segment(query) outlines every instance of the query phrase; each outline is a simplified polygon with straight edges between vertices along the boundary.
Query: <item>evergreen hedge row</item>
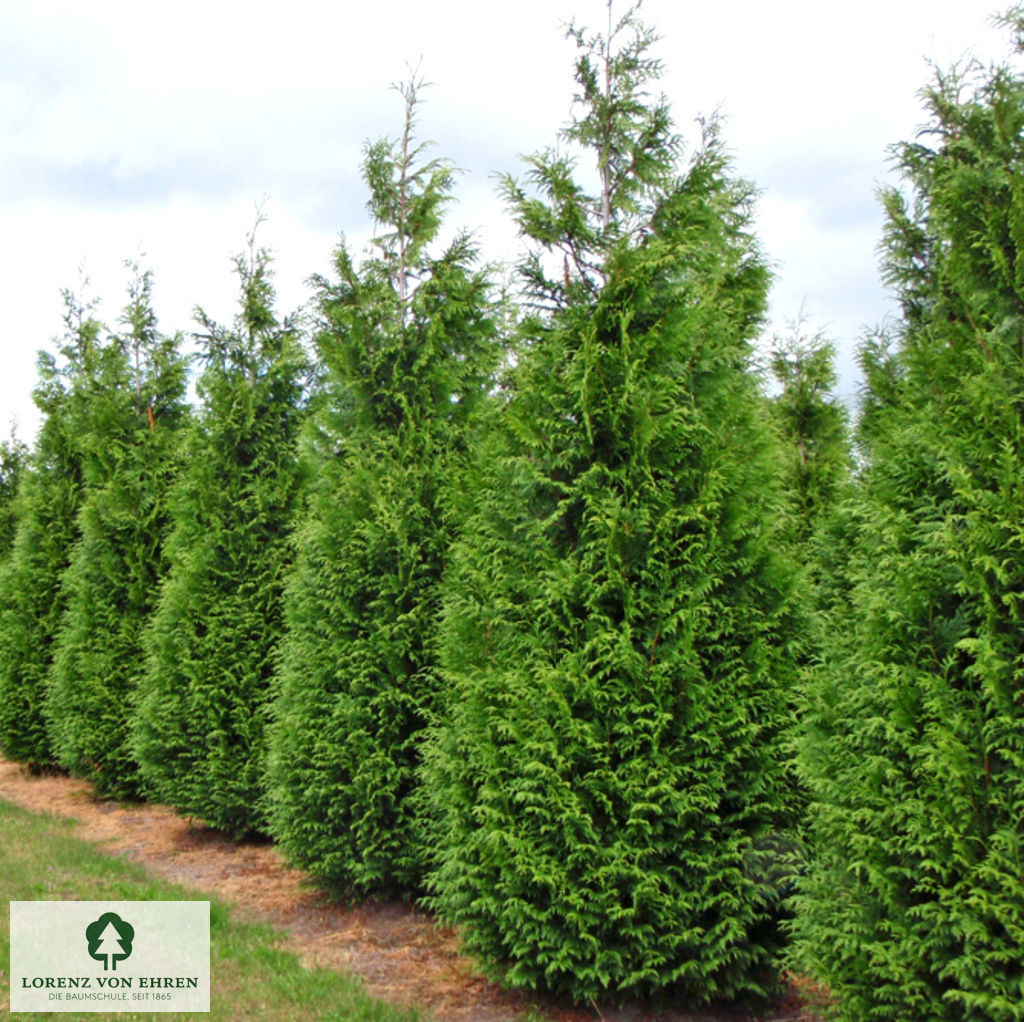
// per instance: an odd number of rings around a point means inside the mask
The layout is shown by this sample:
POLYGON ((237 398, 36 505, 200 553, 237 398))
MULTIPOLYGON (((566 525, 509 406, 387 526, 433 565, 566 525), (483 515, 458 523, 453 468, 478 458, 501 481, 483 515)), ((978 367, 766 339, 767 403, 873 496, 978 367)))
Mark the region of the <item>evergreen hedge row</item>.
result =
MULTIPOLYGON (((861 347, 865 380, 852 474, 826 344, 778 348, 772 365, 783 392, 766 398, 753 363, 770 275, 751 228, 755 194, 733 171, 713 122, 686 162, 665 101, 651 96, 660 68, 634 6, 599 36, 570 26, 578 51, 574 116, 554 148, 527 158, 524 182, 505 175, 501 187, 527 246, 515 299, 497 299, 466 235, 440 246, 455 171, 415 142, 416 81, 407 86, 404 132, 365 150, 375 252, 358 265, 343 242, 332 280, 316 279, 316 365, 311 373, 298 324, 276 317, 269 256, 254 246, 238 260, 242 311, 229 329, 203 317, 199 415, 186 413, 178 342, 157 334, 146 275, 137 277, 121 335, 107 336, 86 305, 70 296, 59 356, 40 359, 41 431, 30 454, 6 444, 0 466, 0 751, 39 770, 61 765, 115 796, 146 794, 234 835, 266 830, 335 897, 422 896, 497 976, 582 1001, 677 995, 691 1004, 771 994, 785 966, 812 975, 834 994, 833 1015, 849 1022, 1024 1022, 1024 713, 1021 708, 1024 400, 1024 78, 1013 65, 941 73, 928 93, 928 131, 894 152, 904 183, 885 192, 884 269, 902 313, 861 347)), ((1003 19, 1024 40, 1024 13, 1003 19)))

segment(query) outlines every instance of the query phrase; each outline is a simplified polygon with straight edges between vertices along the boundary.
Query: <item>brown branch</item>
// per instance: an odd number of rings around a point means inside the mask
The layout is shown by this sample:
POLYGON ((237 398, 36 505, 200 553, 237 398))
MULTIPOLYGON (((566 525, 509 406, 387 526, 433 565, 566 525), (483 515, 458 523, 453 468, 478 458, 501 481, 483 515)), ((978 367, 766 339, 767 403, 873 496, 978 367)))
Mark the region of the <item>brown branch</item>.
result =
POLYGON ((651 646, 648 669, 650 673, 653 669, 656 651, 661 635, 660 628, 656 632, 651 646))

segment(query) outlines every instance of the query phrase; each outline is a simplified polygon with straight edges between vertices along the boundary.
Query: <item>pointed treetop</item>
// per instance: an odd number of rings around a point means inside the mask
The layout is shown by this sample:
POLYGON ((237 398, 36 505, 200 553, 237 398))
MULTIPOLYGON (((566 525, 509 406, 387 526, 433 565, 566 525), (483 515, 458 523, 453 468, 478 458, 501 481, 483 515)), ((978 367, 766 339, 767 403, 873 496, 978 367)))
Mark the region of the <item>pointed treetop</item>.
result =
POLYGON ((235 257, 237 272, 242 285, 240 300, 242 309, 241 319, 251 350, 255 348, 258 335, 272 331, 278 324, 273 310, 275 295, 272 279, 272 258, 267 249, 256 246, 256 235, 259 228, 267 219, 265 199, 256 206, 256 219, 247 238, 247 251, 235 257))
POLYGON ((67 288, 61 290, 61 295, 64 306, 63 320, 65 325, 65 334, 59 349, 62 356, 67 360, 69 368, 72 372, 86 360, 95 347, 102 326, 95 314, 98 303, 97 299, 89 296, 89 278, 80 267, 78 288, 74 290, 67 288))
POLYGON ((566 31, 581 51, 576 60, 575 77, 580 90, 574 98, 584 113, 564 131, 564 137, 595 153, 601 181, 600 218, 601 230, 614 233, 630 215, 639 212, 645 195, 671 180, 678 146, 665 96, 660 96, 652 102, 647 86, 662 77, 663 63, 648 53, 660 37, 637 18, 641 2, 631 5, 622 16, 615 20, 612 0, 607 0, 608 23, 606 35, 591 33, 573 22, 566 31))
POLYGON ((127 335, 120 340, 131 360, 134 374, 136 412, 141 414, 144 368, 146 361, 151 358, 158 343, 157 318, 152 302, 152 270, 143 271, 138 260, 125 260, 124 264, 131 274, 128 289, 128 303, 123 310, 120 319, 121 324, 127 328, 127 335))
POLYGON ((389 229, 375 236, 374 240, 401 305, 404 323, 417 266, 421 261, 425 247, 437 237, 442 221, 442 209, 450 200, 455 169, 449 161, 437 159, 422 161, 422 155, 433 143, 414 143, 414 133, 419 92, 428 85, 416 71, 411 71, 408 81, 391 86, 403 97, 405 109, 402 134, 399 140, 384 138, 366 145, 363 175, 371 194, 367 207, 376 224, 389 229))
POLYGON ((195 309, 194 316, 205 332, 196 335, 204 349, 200 357, 208 365, 214 365, 223 370, 230 368, 244 372, 251 387, 268 365, 273 364, 285 349, 289 349, 297 331, 292 317, 285 317, 282 323, 275 310, 276 293, 273 281, 273 256, 268 249, 258 246, 256 240, 257 232, 266 219, 265 200, 257 204, 255 222, 246 239, 246 249, 234 257, 235 271, 240 283, 239 310, 232 327, 225 327, 214 321, 200 306, 195 309))
POLYGON ((595 294, 603 280, 602 262, 610 249, 623 238, 640 239, 660 196, 674 183, 681 141, 674 131, 668 104, 663 95, 652 96, 651 87, 662 75, 662 63, 649 53, 659 37, 638 19, 639 3, 633 4, 619 18, 614 15, 614 0, 608 0, 607 30, 598 34, 571 23, 566 32, 577 44, 575 116, 558 139, 583 152, 597 171, 597 191, 593 194, 579 180, 575 159, 556 148, 525 158, 527 191, 512 175, 502 175, 501 188, 523 235, 538 243, 542 251, 558 253, 561 263, 555 276, 550 276, 539 255, 530 256, 522 268, 529 292, 544 305, 562 305, 575 282, 595 294))

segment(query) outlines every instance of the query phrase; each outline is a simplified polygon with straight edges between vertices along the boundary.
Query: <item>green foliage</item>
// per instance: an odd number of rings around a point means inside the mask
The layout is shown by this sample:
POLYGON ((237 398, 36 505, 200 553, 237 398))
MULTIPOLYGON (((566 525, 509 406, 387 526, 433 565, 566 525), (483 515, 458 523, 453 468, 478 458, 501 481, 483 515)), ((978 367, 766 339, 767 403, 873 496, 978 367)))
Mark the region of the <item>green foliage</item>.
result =
POLYGON ((794 538, 798 543, 807 541, 824 516, 834 507, 849 480, 851 461, 848 439, 848 417, 845 408, 832 393, 837 381, 834 365, 834 345, 820 333, 807 337, 798 323, 787 336, 777 339, 770 358, 770 369, 781 391, 772 401, 772 411, 784 443, 783 488, 790 498, 794 515, 794 538))
POLYGON ((1019 170, 1024 152, 1024 77, 1008 66, 985 71, 972 65, 938 77, 926 95, 931 122, 923 140, 895 151, 909 192, 884 192, 886 268, 904 311, 896 335, 872 341, 865 354, 870 392, 861 440, 864 454, 862 524, 853 567, 849 617, 836 631, 830 661, 810 689, 801 767, 817 803, 812 810, 816 856, 802 888, 795 925, 801 961, 837 994, 840 1018, 855 1020, 1020 1022, 1024 1017, 1024 855, 1021 826, 1024 803, 1024 715, 1020 699, 1024 642, 1021 615, 1024 422, 1024 193, 1019 170))
POLYGON ((522 234, 537 244, 520 268, 528 298, 543 304, 567 304, 585 292, 594 299, 605 278, 603 258, 613 244, 628 239, 638 241, 648 229, 652 198, 672 186, 681 142, 674 133, 668 106, 663 97, 651 103, 646 86, 661 75, 661 64, 648 53, 658 38, 636 18, 637 3, 616 21, 609 1, 607 35, 595 35, 572 24, 568 30, 579 51, 575 66, 576 103, 583 111, 563 132, 563 141, 583 147, 595 160, 600 190, 593 195, 575 177, 576 161, 559 146, 526 158, 526 186, 507 173, 500 178, 502 190, 522 234), (554 277, 544 257, 551 252, 562 256, 554 277))
POLYGON ((590 196, 571 177, 571 161, 548 154, 529 161, 537 198, 506 182, 515 215, 539 249, 524 262, 525 287, 547 309, 523 320, 524 351, 512 376, 508 403, 484 445, 446 585, 442 656, 447 684, 445 712, 426 751, 425 789, 437 822, 430 838, 437 852, 430 904, 463 929, 467 945, 515 985, 549 988, 581 1000, 680 991, 698 1002, 767 992, 775 980, 779 908, 773 861, 793 812, 781 738, 787 724, 790 567, 776 552, 775 440, 765 425, 749 346, 763 314, 768 274, 749 232, 751 189, 732 175, 712 124, 691 164, 680 173, 664 108, 640 106, 644 85, 658 70, 646 54, 652 39, 630 12, 606 38, 572 32, 584 52, 576 68, 587 111, 566 133, 596 158, 602 188, 590 196), (642 171, 619 154, 643 151, 642 171), (608 67, 607 91, 596 91, 597 74, 608 67))
POLYGON ((770 399, 770 412, 782 441, 780 474, 789 509, 787 539, 802 569, 801 590, 805 615, 802 666, 808 669, 817 659, 830 631, 833 610, 844 604, 850 585, 846 572, 850 547, 856 535, 851 443, 846 408, 832 392, 836 384, 833 344, 820 333, 807 336, 799 320, 787 335, 776 339, 768 364, 780 392, 770 399))
POLYGON ((185 469, 171 495, 173 526, 168 542, 169 571, 145 637, 148 663, 140 684, 133 743, 144 785, 151 794, 212 825, 236 835, 265 827, 262 784, 265 750, 265 726, 276 647, 282 632, 283 577, 291 558, 288 541, 300 475, 294 446, 301 420, 306 361, 294 328, 275 319, 269 256, 251 241, 249 254, 235 261, 241 282, 241 313, 232 329, 220 327, 201 314, 206 365, 198 385, 203 409, 185 441, 185 469))
POLYGON ((51 742, 59 764, 92 781, 99 794, 127 797, 139 793, 137 770, 130 746, 129 733, 138 679, 145 669, 141 634, 156 600, 158 583, 167 568, 162 545, 170 522, 166 493, 179 468, 179 437, 186 414, 184 399, 186 366, 179 339, 160 336, 151 302, 152 276, 136 267, 122 321, 126 333, 109 339, 98 351, 86 426, 77 437, 87 488, 78 519, 79 535, 61 586, 67 609, 56 642, 47 700, 51 742))
POLYGON ((431 256, 453 180, 446 162, 420 160, 424 147, 412 145, 417 82, 405 87, 406 115, 402 139, 368 145, 363 173, 371 192, 369 209, 382 231, 375 240, 380 252, 357 269, 344 245, 336 253, 337 281, 319 280, 319 303, 324 322, 318 346, 328 374, 305 450, 310 482, 309 507, 296 539, 297 564, 288 589, 287 622, 271 746, 272 831, 288 855, 330 890, 346 895, 384 890, 415 891, 421 884, 426 855, 415 794, 420 738, 439 698, 436 659, 438 588, 451 538, 450 507, 468 430, 488 389, 493 331, 487 278, 473 267, 475 253, 467 238, 459 235, 439 257, 431 256))
POLYGON ((0 561, 8 555, 13 545, 17 524, 16 499, 19 482, 26 468, 29 451, 27 446, 12 431, 10 438, 0 443, 0 561))
POLYGON ((56 634, 60 626, 64 603, 60 585, 77 533, 77 515, 83 492, 83 465, 79 446, 99 344, 100 325, 90 314, 90 309, 69 292, 65 292, 65 334, 57 355, 39 353, 39 383, 33 396, 43 418, 37 440, 19 484, 17 525, 10 555, 0 567, 0 726, 0 747, 6 755, 37 769, 54 762, 45 719, 46 692, 56 634))

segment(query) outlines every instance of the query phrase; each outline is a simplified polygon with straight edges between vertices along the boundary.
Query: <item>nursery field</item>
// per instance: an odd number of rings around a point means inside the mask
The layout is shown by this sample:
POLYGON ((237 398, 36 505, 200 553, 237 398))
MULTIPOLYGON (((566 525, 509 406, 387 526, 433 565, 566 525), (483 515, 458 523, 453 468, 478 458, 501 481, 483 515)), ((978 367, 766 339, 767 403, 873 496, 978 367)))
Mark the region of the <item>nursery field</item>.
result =
MULTIPOLYGON (((83 898, 93 883, 148 885, 147 874, 221 899, 241 921, 279 929, 229 953, 222 980, 249 999, 245 1017, 394 1018, 338 976, 353 974, 378 1001, 446 1022, 808 1022, 817 1010, 840 1022, 1024 1022, 1024 25, 1024 2, 1001 18, 1014 53, 1004 64, 937 68, 921 95, 927 127, 891 149, 896 184, 882 188, 881 271, 895 314, 860 342, 863 386, 854 410, 839 396, 833 339, 796 322, 785 337, 764 337, 774 265, 757 236, 758 185, 739 174, 720 118, 702 119, 698 138, 684 138, 659 85, 658 35, 633 6, 607 1, 606 31, 573 25, 575 98, 557 141, 496 178, 523 247, 515 269, 484 265, 472 232, 446 222, 459 172, 418 134, 424 82, 415 71, 399 86, 399 131, 365 144, 362 173, 377 234, 362 255, 342 237, 301 314, 278 308, 273 255, 256 241, 262 210, 235 261, 239 308, 229 324, 197 308, 192 339, 157 326, 151 270, 129 261, 127 301, 117 322, 102 322, 90 297, 66 291, 65 334, 39 360, 36 443, 0 442, 0 798, 31 812, 76 817, 77 829, 6 810, 0 896, 83 898), (80 847, 81 864, 59 865, 77 838, 137 861, 144 875, 80 847)), ((218 955, 237 945, 224 909, 218 955)))

